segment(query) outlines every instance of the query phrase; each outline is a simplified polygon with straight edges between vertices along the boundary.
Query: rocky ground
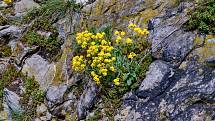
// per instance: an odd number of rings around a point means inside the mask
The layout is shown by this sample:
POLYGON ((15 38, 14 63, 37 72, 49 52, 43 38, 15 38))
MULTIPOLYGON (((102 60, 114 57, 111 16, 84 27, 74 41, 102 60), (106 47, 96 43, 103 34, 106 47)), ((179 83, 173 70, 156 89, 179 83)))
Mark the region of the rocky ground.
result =
MULTIPOLYGON (((25 73, 30 77, 34 77, 39 84, 45 95, 44 102, 37 106, 35 121, 62 120, 70 121, 90 119, 89 117, 96 115, 93 108, 99 99, 98 93, 99 89, 93 81, 89 80, 87 84, 83 85, 79 85, 80 79, 79 75, 74 75, 72 70, 70 69, 73 52, 71 48, 74 37, 71 33, 87 28, 94 27, 102 27, 112 25, 114 28, 121 29, 125 28, 129 22, 133 22, 142 27, 147 27, 150 31, 149 41, 152 43, 151 47, 151 51, 154 61, 150 66, 145 78, 141 83, 138 89, 127 93, 123 98, 123 103, 117 111, 117 115, 114 116, 114 120, 121 121, 192 121, 208 121, 215 120, 215 58, 215 35, 201 35, 194 31, 188 31, 184 29, 183 25, 188 19, 188 11, 191 11, 195 5, 193 2, 177 2, 173 0, 95 0, 80 0, 76 2, 83 5, 80 11, 69 11, 65 17, 55 22, 53 26, 57 28, 59 34, 58 37, 62 40, 61 51, 61 55, 57 61, 51 61, 44 57, 44 53, 37 46, 29 47, 20 40, 30 25, 26 24, 8 23, 0 24, 0 45, 11 47, 11 52, 10 56, 4 57, 0 55, 0 74, 7 70, 8 65, 14 65, 18 71, 25 73)), ((25 90, 21 79, 12 79, 8 87, 3 87, 3 103, 4 109, 0 114, 0 120, 12 120, 12 111, 22 111, 22 105, 20 101, 25 90)), ((39 7, 41 0, 20 0, 14 2, 12 7, 5 4, 0 4, 0 17, 18 20, 30 9, 34 7, 39 7), (10 12, 5 14, 6 8, 12 8, 10 12)), ((39 33, 45 36, 49 36, 49 31, 39 33)), ((106 120, 111 120, 107 117, 102 117, 101 121, 106 120)))

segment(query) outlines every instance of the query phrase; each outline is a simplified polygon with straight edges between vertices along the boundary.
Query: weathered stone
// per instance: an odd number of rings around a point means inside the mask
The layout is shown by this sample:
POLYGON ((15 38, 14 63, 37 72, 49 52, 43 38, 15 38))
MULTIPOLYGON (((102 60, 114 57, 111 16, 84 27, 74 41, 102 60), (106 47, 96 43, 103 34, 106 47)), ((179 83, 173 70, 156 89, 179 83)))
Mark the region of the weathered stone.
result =
POLYGON ((11 40, 19 38, 21 35, 21 29, 15 26, 7 26, 3 28, 0 30, 0 44, 10 43, 8 42, 11 41, 11 40))
POLYGON ((149 70, 146 75, 146 78, 142 81, 141 85, 138 90, 137 92, 137 96, 141 98, 147 98, 147 97, 151 98, 155 97, 163 92, 169 86, 171 82, 168 80, 165 79, 172 76, 173 76, 174 72, 173 71, 165 62, 159 60, 154 62, 150 65, 149 70))
POLYGON ((28 57, 25 61, 25 65, 24 63, 22 71, 23 73, 27 73, 29 77, 35 77, 35 81, 36 79, 39 83, 41 88, 45 90, 51 83, 55 75, 55 65, 53 64, 51 64, 41 57, 41 56, 35 54, 33 55, 29 58, 28 57))
POLYGON ((210 57, 205 60, 205 62, 208 66, 215 67, 215 55, 214 57, 210 57))
POLYGON ((37 114, 38 116, 39 114, 39 116, 43 114, 47 111, 47 106, 46 108, 45 104, 40 104, 42 105, 38 106, 36 110, 37 114))
POLYGON ((98 90, 94 81, 90 80, 89 81, 89 82, 86 88, 81 96, 79 101, 78 102, 77 109, 78 115, 78 119, 81 120, 85 118, 87 114, 87 111, 91 108, 92 108, 93 105, 96 97, 97 95, 98 90))
POLYGON ((46 92, 46 98, 48 102, 48 107, 50 108, 54 105, 60 103, 62 103, 63 99, 63 97, 67 89, 67 86, 65 85, 61 85, 59 86, 52 86, 48 87, 47 91, 46 92))
MULTIPOLYGON (((175 70, 174 75, 165 77, 164 81, 171 82, 167 88, 163 92, 149 100, 145 100, 139 99, 134 100, 131 98, 124 101, 123 109, 125 109, 130 105, 131 109, 128 114, 132 114, 132 111, 139 114, 138 120, 142 121, 167 120, 187 120, 200 119, 204 120, 209 119, 213 119, 214 111, 215 107, 211 105, 214 103, 215 85, 215 72, 213 68, 208 68, 200 64, 198 64, 196 60, 191 60, 193 61, 188 61, 186 67, 182 69, 175 70)), ((135 116, 134 114, 127 117, 126 118, 127 121, 130 118, 135 116)), ((161 90, 162 84, 156 89, 161 90)), ((151 75, 151 79, 152 78, 157 75, 151 75)), ((157 86, 155 82, 155 87, 157 86)), ((145 77, 148 78, 150 77, 145 77)))
POLYGON ((32 0, 22 0, 20 1, 15 3, 15 14, 23 13, 28 11, 29 10, 34 8, 35 7, 39 7, 39 4, 36 3, 32 0))
POLYGON ((197 35, 193 32, 186 32, 182 29, 181 28, 184 23, 188 20, 187 15, 185 11, 185 9, 193 7, 191 3, 181 3, 181 5, 175 10, 169 11, 171 12, 167 12, 162 16, 156 17, 152 19, 149 23, 149 27, 151 31, 150 38, 152 41, 152 55, 156 58, 166 61, 175 66, 178 66, 183 60, 190 52, 193 49, 194 45, 194 40, 196 36, 197 35), (183 5, 184 5, 184 7, 180 7, 183 5), (180 12, 178 9, 181 9, 180 12))

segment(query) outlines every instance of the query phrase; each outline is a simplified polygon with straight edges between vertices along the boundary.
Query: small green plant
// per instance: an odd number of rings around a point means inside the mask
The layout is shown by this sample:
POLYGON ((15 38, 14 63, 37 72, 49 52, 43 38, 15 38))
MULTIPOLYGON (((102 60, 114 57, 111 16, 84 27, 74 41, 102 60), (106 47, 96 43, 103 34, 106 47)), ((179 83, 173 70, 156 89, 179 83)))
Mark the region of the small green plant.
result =
POLYGON ((1 15, 0 16, 0 26, 4 26, 4 25, 8 24, 7 19, 1 15))
MULTIPOLYGON (((122 97, 125 93, 133 89, 137 88, 140 82, 144 77, 149 65, 152 61, 150 54, 146 52, 150 48, 150 43, 146 41, 146 38, 149 33, 147 29, 142 29, 131 23, 128 27, 129 29, 126 31, 115 31, 113 36, 111 28, 106 28, 98 32, 94 29, 87 31, 81 32, 76 34, 76 41, 73 48, 75 51, 74 56, 72 60, 72 68, 75 72, 92 78, 100 88, 100 95, 102 98, 102 102, 104 106, 105 115, 111 120, 115 114, 115 109, 120 106, 122 97)), ((96 115, 88 120, 101 117, 100 115, 96 115)))
POLYGON ((41 20, 48 20, 52 23, 64 17, 65 17, 66 13, 70 11, 71 10, 80 10, 81 6, 77 4, 76 4, 74 0, 69 0, 66 2, 63 0, 48 0, 41 3, 41 7, 32 9, 31 11, 27 13, 27 14, 24 18, 24 22, 30 22, 28 21, 36 19, 41 20))
POLYGON ((69 11, 73 10, 77 10, 82 6, 75 4, 75 1, 69 1, 65 2, 64 0, 48 0, 41 3, 41 7, 35 8, 28 12, 26 16, 24 16, 23 21, 23 23, 28 23, 32 21, 32 23, 28 30, 22 39, 22 41, 27 43, 27 44, 31 46, 34 45, 41 47, 41 52, 40 54, 45 58, 51 61, 56 60, 59 55, 61 51, 60 51, 62 43, 58 38, 58 33, 57 29, 52 25, 55 23, 60 19, 65 17, 69 11), (47 38, 41 36, 37 34, 38 31, 47 32, 51 32, 51 36, 47 38))
POLYGON ((11 54, 11 48, 7 45, 0 45, 0 57, 9 57, 11 54))
POLYGON ((196 7, 194 13, 192 10, 191 16, 189 20, 185 25, 185 27, 191 30, 193 30, 197 29, 199 32, 209 34, 207 33, 212 34, 214 34, 215 32, 215 0, 205 0, 204 2, 200 2, 198 6, 196 7))

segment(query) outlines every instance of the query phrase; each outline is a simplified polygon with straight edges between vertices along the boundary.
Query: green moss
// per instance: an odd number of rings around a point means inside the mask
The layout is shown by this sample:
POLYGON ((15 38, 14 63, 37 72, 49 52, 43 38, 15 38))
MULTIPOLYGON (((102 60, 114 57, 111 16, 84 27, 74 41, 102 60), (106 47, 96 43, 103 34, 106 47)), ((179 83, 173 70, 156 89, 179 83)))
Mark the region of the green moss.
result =
POLYGON ((36 110, 37 106, 44 102, 45 95, 44 91, 40 90, 39 85, 39 83, 32 78, 26 78, 25 82, 24 83, 25 90, 26 90, 24 95, 23 96, 23 97, 20 102, 21 102, 22 108, 24 111, 21 115, 23 120, 28 121, 29 121, 35 118, 36 116, 36 110))
POLYGON ((205 0, 204 2, 200 2, 198 6, 196 7, 194 13, 192 10, 191 16, 189 20, 186 24, 185 27, 191 30, 193 30, 197 29, 199 32, 209 34, 207 33, 211 33, 214 34, 215 32, 215 2, 214 0, 205 0))
POLYGON ((28 31, 23 37, 21 40, 22 42, 26 43, 30 46, 39 46, 41 49, 42 54, 41 52, 41 54, 43 57, 48 59, 49 60, 54 60, 54 58, 57 58, 55 57, 59 55, 57 54, 61 52, 60 51, 62 43, 55 35, 51 35, 51 36, 47 38, 39 35, 39 34, 34 31, 28 31))
POLYGON ((9 57, 11 54, 11 48, 7 45, 0 45, 0 57, 9 57))
POLYGON ((81 6, 77 4, 76 4, 74 0, 68 1, 66 2, 62 0, 48 0, 41 3, 41 7, 32 9, 31 11, 27 13, 27 15, 23 18, 24 22, 28 22, 35 19, 45 20, 49 20, 52 23, 64 17, 65 17, 66 13, 70 10, 80 10, 81 6))

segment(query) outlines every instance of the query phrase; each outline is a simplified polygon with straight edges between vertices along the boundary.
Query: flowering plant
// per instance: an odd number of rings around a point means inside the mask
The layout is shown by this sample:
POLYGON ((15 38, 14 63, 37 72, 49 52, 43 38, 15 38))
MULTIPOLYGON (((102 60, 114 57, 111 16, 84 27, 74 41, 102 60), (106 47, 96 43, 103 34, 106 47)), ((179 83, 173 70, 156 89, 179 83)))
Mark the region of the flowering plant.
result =
POLYGON ((108 33, 103 32, 99 32, 95 33, 87 31, 81 32, 76 34, 76 43, 80 48, 81 52, 75 56, 72 60, 72 69, 79 73, 86 73, 90 75, 96 83, 98 85, 115 85, 116 87, 121 86, 131 86, 138 78, 139 73, 140 75, 143 58, 146 54, 146 50, 148 46, 148 41, 147 43, 146 38, 149 34, 148 30, 139 28, 134 24, 132 23, 128 25, 128 31, 115 31, 113 35, 108 35, 108 33))

